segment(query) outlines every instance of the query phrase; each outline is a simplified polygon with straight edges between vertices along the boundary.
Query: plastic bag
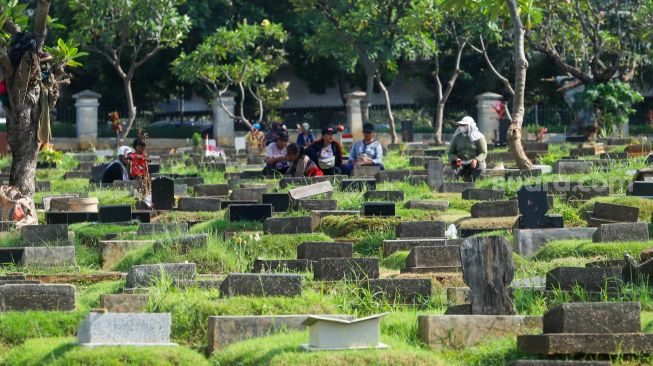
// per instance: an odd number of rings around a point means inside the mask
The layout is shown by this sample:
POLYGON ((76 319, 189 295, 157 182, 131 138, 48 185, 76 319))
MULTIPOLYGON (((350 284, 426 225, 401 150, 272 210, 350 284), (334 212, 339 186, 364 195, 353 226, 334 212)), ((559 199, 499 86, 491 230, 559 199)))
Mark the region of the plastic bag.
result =
POLYGON ((451 223, 445 232, 445 237, 448 239, 457 239, 457 229, 455 225, 451 223))
POLYGON ((2 214, 1 221, 15 221, 17 227, 28 225, 38 224, 38 220, 34 203, 31 198, 23 196, 18 188, 13 186, 0 186, 0 209, 2 214))

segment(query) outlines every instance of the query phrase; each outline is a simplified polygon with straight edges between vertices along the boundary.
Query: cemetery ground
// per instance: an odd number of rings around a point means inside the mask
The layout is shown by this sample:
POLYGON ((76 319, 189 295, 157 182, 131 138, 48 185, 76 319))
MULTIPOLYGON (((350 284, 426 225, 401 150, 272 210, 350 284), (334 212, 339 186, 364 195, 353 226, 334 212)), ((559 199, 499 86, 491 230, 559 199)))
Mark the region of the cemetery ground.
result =
MULTIPOLYGON (((487 336, 482 343, 472 346, 454 346, 432 349, 419 338, 418 315, 443 314, 451 301, 446 289, 466 286, 459 271, 418 273, 404 271, 410 251, 399 250, 384 256, 383 241, 396 239, 398 225, 404 221, 440 221, 457 226, 459 230, 475 230, 479 236, 499 235, 514 243, 512 228, 517 216, 469 218, 473 206, 481 201, 463 199, 460 193, 439 193, 430 188, 426 181, 408 178, 396 181, 377 182, 375 191, 403 191, 404 198, 396 202, 395 216, 325 216, 312 233, 267 234, 262 222, 229 221, 227 210, 205 211, 169 211, 152 218, 152 222, 177 224, 191 222, 188 231, 171 226, 159 233, 137 234, 139 223, 78 223, 69 225, 75 250, 76 267, 41 268, 6 265, 0 268, 0 276, 20 272, 43 283, 71 283, 76 290, 74 311, 0 311, 0 364, 15 365, 111 364, 278 365, 308 364, 312 365, 373 364, 398 365, 503 365, 513 360, 536 357, 519 350, 515 336, 487 336), (219 285, 230 273, 250 273, 255 259, 296 259, 299 245, 306 242, 344 242, 353 244, 353 257, 379 258, 379 278, 425 278, 431 280, 432 293, 407 305, 351 280, 317 281, 310 271, 301 272, 301 294, 294 296, 225 296, 219 285), (186 286, 179 286, 175 279, 164 274, 147 288, 132 291, 148 296, 141 310, 150 313, 171 313, 171 339, 178 347, 158 346, 144 347, 122 346, 88 348, 77 345, 76 332, 91 310, 99 308, 101 295, 122 293, 127 287, 124 276, 133 266, 158 263, 195 263, 198 276, 186 286), (298 346, 308 339, 308 331, 291 331, 233 342, 210 354, 208 317, 233 315, 341 314, 363 317, 388 311, 381 325, 381 339, 389 348, 376 350, 305 352, 298 346), (101 241, 140 240, 140 244, 108 256, 102 250, 101 241), (163 245, 174 238, 208 233, 208 240, 202 245, 163 245), (410 201, 448 201, 447 209, 408 208, 410 201)), ((622 259, 625 252, 639 258, 639 253, 653 246, 653 241, 595 242, 591 238, 548 241, 530 257, 514 252, 515 282, 528 283, 515 289, 513 293, 517 314, 541 316, 561 303, 598 301, 609 302, 637 301, 641 303, 641 332, 653 332, 653 293, 646 284, 619 284, 618 288, 591 293, 577 286, 568 291, 554 289, 548 293, 537 290, 538 284, 529 284, 529 279, 546 277, 548 272, 558 267, 584 267, 588 263, 622 259)), ((580 182, 587 186, 605 182, 621 182, 610 187, 611 195, 579 200, 556 194, 548 214, 561 214, 566 228, 587 227, 585 213, 601 202, 637 207, 639 222, 651 223, 653 200, 625 194, 627 187, 624 178, 643 166, 643 157, 611 162, 608 169, 592 168, 579 173, 549 173, 537 178, 530 177, 505 180, 503 176, 486 178, 475 183, 476 188, 504 189, 504 199, 515 199, 520 186, 536 182, 580 182)), ((77 193, 98 199, 100 206, 124 204, 134 205, 135 199, 129 190, 90 187, 87 179, 64 179, 64 174, 75 169, 78 163, 71 153, 56 168, 37 170, 37 181, 50 182, 50 191, 37 191, 34 202, 41 202, 44 197, 68 193, 77 193)), ((162 172, 180 174, 199 172, 204 184, 228 184, 225 173, 186 165, 183 159, 162 163, 162 172)), ((366 191, 336 191, 332 192, 339 211, 359 211, 364 204, 366 191)), ((413 165, 406 151, 391 151, 385 160, 386 170, 410 169, 423 170, 425 166, 413 165)), ((606 359, 617 365, 651 365, 653 356, 617 354, 606 359)), ((295 186, 279 188, 278 179, 257 179, 238 182, 253 187, 266 187, 268 192, 287 192, 295 186)), ((570 152, 559 146, 551 146, 549 152, 539 157, 539 163, 551 165, 570 152)), ((18 247, 22 241, 19 230, 0 233, 0 247, 18 247)), ((312 216, 309 211, 275 212, 274 217, 312 216)), ((226 173, 237 173, 241 168, 229 166, 226 173)), ((0 164, 5 170, 10 161, 4 160, 0 164)), ((46 218, 41 210, 39 220, 42 224, 46 218)), ((578 357, 574 359, 591 360, 595 357, 578 357)), ((186 193, 192 197, 190 186, 186 193)), ((594 156, 582 159, 596 160, 594 156)))

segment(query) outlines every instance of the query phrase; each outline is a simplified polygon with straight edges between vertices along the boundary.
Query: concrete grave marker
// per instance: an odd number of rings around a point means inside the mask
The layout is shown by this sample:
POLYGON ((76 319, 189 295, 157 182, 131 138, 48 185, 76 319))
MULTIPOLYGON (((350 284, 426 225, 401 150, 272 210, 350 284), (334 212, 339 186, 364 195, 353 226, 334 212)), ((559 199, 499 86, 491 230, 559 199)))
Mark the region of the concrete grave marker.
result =
POLYGON ((258 297, 267 296, 284 296, 289 297, 300 296, 302 291, 301 282, 302 284, 302 276, 293 274, 270 274, 248 273, 230 273, 220 286, 220 290, 221 296, 254 296, 258 297))
POLYGON ((366 191, 364 194, 364 199, 370 201, 393 201, 395 202, 404 200, 405 196, 403 191, 366 191))
POLYGON ((172 210, 175 203, 174 192, 174 182, 172 179, 165 177, 160 177, 158 178, 152 179, 151 185, 152 191, 152 201, 154 209, 159 210, 172 210))
POLYGON ((411 200, 406 203, 405 207, 411 209, 429 210, 442 211, 446 211, 449 207, 449 201, 433 200, 411 200))
POLYGON ((75 287, 71 285, 57 284, 5 284, 0 287, 0 311, 75 311, 75 287))
POLYGON ((107 310, 107 312, 114 313, 140 313, 146 311, 148 303, 148 295, 144 294, 104 294, 100 296, 100 307, 107 310))
POLYGON ((330 181, 321 182, 305 186, 291 189, 289 192, 290 195, 293 200, 299 200, 315 196, 322 194, 331 194, 333 190, 333 187, 330 181))
POLYGON ((131 289, 141 287, 148 287, 153 284, 164 275, 171 279, 190 280, 194 279, 196 274, 196 267, 195 263, 168 263, 164 264, 135 265, 131 267, 127 275, 125 289, 131 289))
POLYGON ((365 216, 385 216, 383 217, 395 216, 395 202, 364 202, 363 205, 362 214, 365 216))
POLYGON ((285 212, 289 210, 291 205, 290 202, 290 197, 288 193, 263 193, 262 196, 262 204, 271 204, 274 212, 285 212))
POLYGON ((312 233, 311 216, 295 216, 297 217, 267 218, 264 222, 264 232, 267 234, 287 234, 312 233))
POLYGON ((643 241, 645 242, 649 240, 648 223, 615 223, 613 224, 603 224, 598 227, 592 238, 593 242, 607 242, 630 241, 643 241))
POLYGON ((354 320, 346 320, 330 318, 318 316, 309 316, 302 324, 309 328, 309 343, 301 346, 308 351, 330 350, 364 349, 373 348, 388 348, 388 346, 380 342, 380 321, 387 313, 380 314, 354 320))
POLYGON ((178 203, 178 207, 180 211, 197 212, 215 212, 221 210, 221 204, 222 200, 218 198, 198 197, 180 197, 178 203))
POLYGON ((439 191, 444 183, 444 176, 443 172, 444 168, 441 160, 427 160, 427 183, 432 190, 439 191))
POLYGON ((487 201, 479 202, 475 204, 471 207, 471 214, 472 218, 498 217, 502 217, 515 216, 519 215, 518 205, 518 201, 514 200, 510 200, 504 201, 496 200, 498 201, 487 201))
POLYGON ((318 261, 323 258, 352 258, 353 254, 353 243, 333 242, 305 242, 297 246, 297 259, 303 259, 311 261, 318 261))
POLYGON ((462 193, 462 198, 466 200, 492 201, 499 200, 503 200, 505 192, 502 190, 482 189, 471 188, 465 189, 462 193))
POLYGON ((230 221, 254 221, 263 222, 268 218, 272 217, 272 204, 232 204, 228 206, 226 215, 230 221))
POLYGON ((109 205, 105 206, 101 206, 99 209, 98 218, 100 222, 105 223, 130 222, 132 219, 132 212, 131 205, 109 205))
POLYGON ((225 197, 229 196, 229 188, 228 184, 204 184, 195 186, 195 196, 204 196, 221 197, 225 197))
POLYGON ((84 321, 77 332, 78 341, 80 345, 89 347, 125 345, 132 346, 176 346, 176 344, 170 342, 171 322, 171 313, 101 313, 91 312, 84 321))
POLYGON ((396 238, 442 238, 445 236, 446 224, 444 221, 401 221, 396 228, 396 238))
POLYGON ((37 246, 46 244, 51 245, 70 245, 68 225, 64 224, 59 224, 57 225, 26 225, 21 227, 21 243, 26 246, 37 246))
POLYGON ((461 270, 460 246, 452 246, 444 245, 442 246, 418 246, 412 249, 406 259, 406 267, 401 269, 401 273, 420 273, 443 272, 457 272, 461 270))
POLYGON ((313 265, 315 281, 339 281, 345 279, 374 279, 379 278, 379 262, 378 258, 322 258, 313 265))

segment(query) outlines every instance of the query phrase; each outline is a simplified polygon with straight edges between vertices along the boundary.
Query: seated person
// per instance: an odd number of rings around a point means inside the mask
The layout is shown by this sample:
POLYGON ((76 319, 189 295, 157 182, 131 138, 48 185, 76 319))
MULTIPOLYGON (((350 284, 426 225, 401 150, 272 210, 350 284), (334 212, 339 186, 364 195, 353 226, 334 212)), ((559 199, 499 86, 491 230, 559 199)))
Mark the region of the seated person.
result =
POLYGON ((375 138, 375 132, 374 125, 370 123, 363 124, 363 140, 356 142, 352 147, 349 157, 349 161, 341 167, 344 174, 350 175, 354 166, 379 166, 381 171, 385 169, 382 163, 383 155, 383 150, 381 145, 375 138))
POLYGON ((112 181, 119 180, 126 181, 130 179, 128 170, 126 166, 129 164, 129 156, 132 152, 131 148, 127 146, 121 146, 117 151, 117 159, 112 162, 105 170, 102 176, 102 183, 110 184, 114 182, 112 181))
POLYGON ((298 145, 294 143, 292 143, 287 146, 287 161, 289 162, 289 166, 286 175, 293 177, 302 177, 323 176, 323 173, 307 155, 300 153, 300 149, 298 145))
POLYGON ((262 131, 260 131, 261 127, 260 123, 254 123, 251 130, 246 136, 246 147, 248 155, 259 155, 262 153, 264 146, 264 141, 265 137, 262 131))
POLYGON ((265 159, 264 175, 273 175, 275 173, 285 174, 288 168, 287 155, 286 147, 287 147, 289 137, 287 132, 283 133, 280 133, 275 142, 268 144, 265 159))
POLYGON ((326 175, 335 175, 339 173, 342 166, 342 149, 340 144, 334 140, 333 135, 337 132, 332 128, 326 128, 322 130, 322 135, 320 140, 318 140, 305 149, 305 152, 310 158, 322 171, 326 175))
POLYGON ((448 157, 457 178, 462 178, 467 182, 476 180, 485 170, 486 166, 485 161, 487 154, 487 146, 486 141, 483 135, 478 129, 472 117, 467 116, 457 123, 458 127, 453 136, 449 149, 448 157))
POLYGON ((308 146, 313 143, 315 139, 314 135, 310 132, 310 125, 307 123, 303 123, 300 127, 300 132, 298 136, 296 141, 297 145, 301 147, 302 149, 308 146))

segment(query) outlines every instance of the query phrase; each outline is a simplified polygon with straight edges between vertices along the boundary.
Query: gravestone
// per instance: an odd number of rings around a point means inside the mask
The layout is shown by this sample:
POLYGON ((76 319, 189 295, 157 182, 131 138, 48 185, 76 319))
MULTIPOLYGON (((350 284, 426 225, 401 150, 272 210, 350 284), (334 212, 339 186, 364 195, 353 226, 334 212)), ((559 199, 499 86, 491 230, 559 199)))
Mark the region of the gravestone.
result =
POLYGON ((407 239, 401 238, 403 239, 389 239, 383 240, 382 246, 383 250, 383 256, 385 257, 389 256, 398 251, 410 251, 414 248, 420 246, 434 246, 455 245, 459 246, 458 239, 432 238, 425 239, 423 238, 411 238, 407 239))
POLYGON ((412 176, 427 176, 427 170, 385 170, 379 172, 375 177, 378 183, 389 182, 396 182, 407 181, 412 176))
POLYGON ((231 200, 242 200, 255 201, 260 202, 262 194, 267 192, 267 187, 258 187, 256 188, 238 188, 233 190, 230 196, 231 200))
POLYGON ((147 235, 163 233, 186 232, 188 231, 188 222, 183 222, 165 223, 157 222, 155 223, 140 223, 137 233, 139 235, 147 235))
POLYGON ((391 303, 412 304, 420 304, 431 297, 432 291, 432 284, 430 279, 419 279, 413 278, 407 279, 386 278, 382 279, 369 279, 360 283, 360 287, 366 289, 376 297, 391 303))
POLYGON ((195 186, 195 196, 202 196, 225 197, 229 196, 229 188, 228 184, 203 184, 195 186))
POLYGON ((610 188, 607 186, 582 186, 578 185, 580 186, 575 187, 569 192, 567 192, 566 196, 567 200, 587 201, 593 199, 591 198, 610 196, 610 188))
POLYGON ((290 197, 288 193, 263 193, 262 196, 262 204, 271 204, 274 212, 287 212, 290 208, 290 197))
POLYGON ((574 291, 574 287, 579 287, 588 292, 599 292, 607 290, 608 293, 615 293, 619 288, 622 276, 622 268, 594 267, 558 267, 548 272, 546 276, 546 290, 560 290, 569 292, 574 291))
POLYGON ((596 230, 595 228, 564 228, 560 229, 517 229, 513 230, 513 246, 515 251, 519 254, 528 258, 532 257, 540 248, 550 241, 559 240, 582 239, 587 240, 591 239, 596 230))
POLYGON ((636 222, 638 221, 640 209, 637 207, 601 202, 596 202, 593 211, 593 216, 600 219, 618 222, 636 222))
POLYGON ((512 180, 523 179, 532 178, 541 176, 543 170, 539 169, 531 169, 529 170, 522 170, 506 171, 504 175, 504 180, 509 180, 514 179, 512 180))
POLYGON ((442 238, 445 236, 446 222, 442 221, 401 221, 396 228, 396 238, 442 238))
POLYGON ((179 211, 196 212, 216 212, 221 210, 221 199, 217 198, 201 197, 180 197, 178 203, 178 207, 179 211))
POLYGON ((524 228, 534 229, 543 227, 546 223, 546 214, 548 210, 548 204, 547 195, 545 191, 532 186, 523 186, 517 191, 519 210, 522 215, 522 220, 524 228))
POLYGON ((425 210, 446 211, 449 207, 449 201, 433 200, 409 200, 405 205, 406 208, 413 209, 425 210))
POLYGON ((346 279, 357 279, 359 280, 379 278, 379 262, 378 258, 322 258, 313 265, 314 273, 314 279, 317 281, 338 281, 346 279))
POLYGON ((439 191, 444 183, 444 176, 443 172, 444 168, 441 160, 428 160, 427 165, 427 183, 431 189, 436 190, 434 191, 439 191))
POLYGON ((325 211, 336 211, 338 207, 337 206, 337 201, 328 199, 327 200, 309 199, 302 199, 294 201, 293 205, 294 205, 293 209, 297 211, 312 211, 316 210, 325 211))
POLYGON ((601 224, 593 235, 593 242, 607 242, 630 241, 641 241, 645 242, 649 240, 648 223, 638 223, 635 222, 631 223, 601 224))
POLYGON ((351 176, 353 177, 360 178, 375 178, 376 174, 380 172, 380 167, 378 166, 354 166, 352 170, 351 176))
POLYGON ((92 347, 99 346, 115 346, 119 345, 136 346, 175 346, 176 344, 170 342, 171 322, 171 313, 104 313, 90 312, 78 330, 77 335, 80 345, 92 347))
POLYGON ((466 190, 472 188, 474 188, 474 183, 472 182, 444 182, 440 188, 439 191, 441 193, 461 193, 466 190))
POLYGON ((69 245, 70 241, 69 239, 68 224, 55 224, 53 225, 26 225, 21 228, 21 243, 25 246, 56 245, 69 245))
POLYGON ((228 297, 235 296, 253 296, 257 297, 268 296, 280 296, 291 297, 300 296, 302 291, 302 276, 293 274, 276 274, 230 273, 220 286, 220 295, 228 297))
POLYGON ((639 302, 624 302, 615 304, 597 302, 593 303, 564 303, 550 310, 544 315, 543 324, 543 333, 637 333, 641 330, 640 317, 641 307, 639 302))
POLYGON ((515 309, 508 292, 508 288, 514 276, 514 267, 511 247, 505 238, 501 236, 491 236, 489 237, 474 237, 465 239, 460 248, 463 276, 464 281, 471 289, 471 313, 483 315, 515 315, 515 309))
POLYGON ((405 196, 403 191, 366 191, 363 196, 365 200, 370 201, 393 201, 395 202, 404 200, 405 196))
POLYGON ((644 197, 653 197, 653 182, 632 182, 629 186, 627 191, 627 195, 637 196, 644 197))
POLYGON ((99 165, 93 166, 91 169, 91 182, 98 183, 102 181, 103 174, 106 169, 110 164, 101 164, 99 165))
POLYGON ((267 234, 289 234, 312 233, 311 216, 294 216, 296 217, 268 218, 264 222, 264 232, 267 234))
POLYGON ((66 225, 71 224, 89 222, 94 222, 98 220, 98 212, 45 212, 45 221, 47 225, 66 224, 66 225))
POLYGON ((333 242, 305 242, 297 246, 297 259, 302 259, 312 261, 318 261, 324 258, 352 258, 353 252, 353 243, 333 242))
POLYGON ((257 259, 254 262, 252 271, 253 273, 270 272, 308 272, 310 268, 309 260, 303 259, 274 260, 257 259))
POLYGON ((586 173, 590 172, 594 168, 594 164, 590 161, 578 160, 559 160, 554 163, 553 169, 553 173, 558 174, 565 174, 586 173))
POLYGON ((406 267, 401 269, 401 273, 421 273, 444 272, 456 272, 460 271, 461 267, 460 246, 453 246, 444 245, 442 246, 419 246, 412 249, 406 259, 406 267))
POLYGON ((333 191, 333 187, 330 181, 325 181, 317 183, 295 188, 289 190, 290 197, 294 200, 300 200, 312 197, 323 194, 330 196, 333 191))
POLYGON ((227 216, 229 219, 229 221, 253 221, 264 222, 268 218, 272 217, 272 204, 230 204, 227 209, 227 216))
POLYGON ((149 287, 157 281, 164 275, 169 278, 173 279, 190 280, 195 278, 196 271, 196 267, 195 263, 167 263, 163 264, 134 265, 130 269, 127 275, 125 287, 127 289, 131 289, 141 287, 149 287))
POLYGON ((509 200, 507 201, 487 201, 479 202, 475 204, 471 207, 471 214, 472 218, 498 217, 519 216, 518 201, 514 200, 509 200))
POLYGON ((146 311, 148 304, 148 294, 104 294, 100 296, 100 308, 106 309, 107 312, 112 313, 141 313, 146 311))
POLYGON ((99 208, 98 217, 99 221, 103 223, 107 223, 130 222, 132 219, 132 212, 131 205, 108 205, 106 206, 102 206, 99 208))
POLYGON ((0 287, 0 312, 9 311, 75 311, 75 287, 71 285, 61 284, 5 284, 0 287))
POLYGON ((489 201, 500 200, 504 199, 504 190, 480 189, 473 188, 469 188, 462 192, 462 199, 469 200, 489 201))
POLYGON ((395 216, 395 202, 364 202, 362 212, 364 216, 382 216, 386 217, 391 216, 395 216))
POLYGON ((172 179, 165 177, 161 177, 152 179, 151 183, 153 208, 156 210, 171 210, 174 206, 175 202, 174 193, 174 182, 172 179))

